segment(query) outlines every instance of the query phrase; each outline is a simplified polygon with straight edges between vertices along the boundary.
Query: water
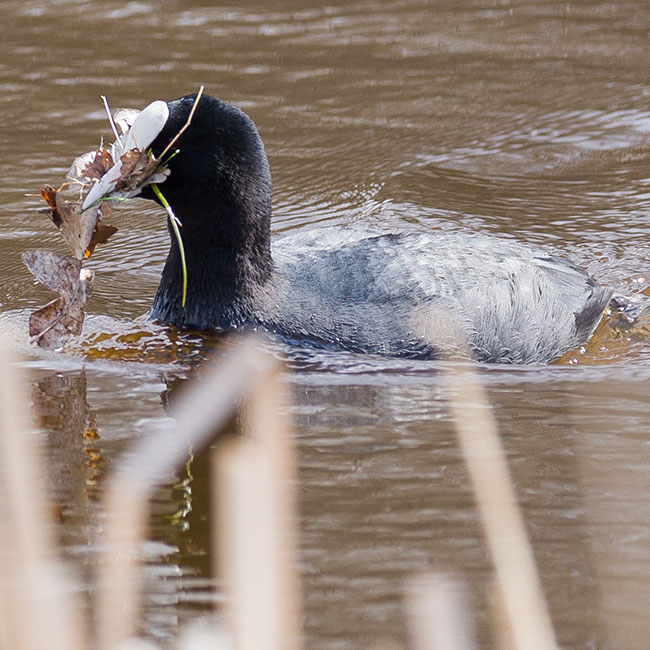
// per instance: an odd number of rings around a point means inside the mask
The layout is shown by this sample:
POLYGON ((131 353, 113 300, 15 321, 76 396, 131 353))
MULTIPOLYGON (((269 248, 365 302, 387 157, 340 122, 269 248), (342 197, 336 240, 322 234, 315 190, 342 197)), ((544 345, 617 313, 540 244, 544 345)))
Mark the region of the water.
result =
MULTIPOLYGON (((98 274, 85 336, 67 355, 42 353, 28 346, 25 321, 29 310, 50 299, 21 264, 19 252, 34 247, 61 248, 60 238, 41 214, 38 188, 62 178, 71 160, 109 134, 98 94, 107 94, 113 106, 142 106, 155 98, 172 98, 205 87, 207 91, 244 108, 257 123, 266 145, 274 180, 274 235, 322 226, 366 225, 381 233, 398 230, 481 230, 535 244, 572 259, 621 293, 650 293, 650 67, 650 16, 641 2, 336 2, 320 8, 300 0, 215 7, 199 2, 8 2, 3 3, 3 39, 0 45, 0 94, 3 182, 0 188, 0 296, 4 326, 26 357, 39 433, 47 450, 52 511, 56 513, 65 556, 75 562, 92 594, 96 535, 101 525, 101 485, 116 458, 138 437, 169 426, 164 405, 194 362, 215 344, 199 336, 172 337, 165 331, 133 321, 149 307, 166 253, 167 237, 162 211, 140 201, 120 207, 112 220, 121 230, 94 255, 90 265, 98 274)), ((459 572, 470 584, 480 637, 487 640, 490 567, 436 365, 292 350, 291 377, 300 464, 301 562, 306 604, 306 645, 312 650, 368 648, 380 638, 403 640, 402 584, 411 573, 441 568, 459 572)), ((646 648, 650 594, 650 443, 650 349, 645 328, 616 332, 605 324, 592 344, 548 368, 486 368, 482 373, 496 415, 561 644, 567 648, 646 648)), ((198 457, 189 477, 178 474, 155 497, 147 554, 145 634, 170 640, 180 623, 211 605, 206 458, 198 457)))

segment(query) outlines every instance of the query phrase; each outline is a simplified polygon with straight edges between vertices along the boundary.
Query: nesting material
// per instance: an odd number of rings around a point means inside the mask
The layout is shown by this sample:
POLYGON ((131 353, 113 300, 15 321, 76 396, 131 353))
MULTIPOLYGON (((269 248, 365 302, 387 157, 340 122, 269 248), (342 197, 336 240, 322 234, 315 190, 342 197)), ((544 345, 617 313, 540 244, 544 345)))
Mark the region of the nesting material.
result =
POLYGON ((41 249, 24 252, 22 256, 24 262, 35 278, 50 290, 58 294, 57 298, 32 313, 29 320, 29 334, 39 346, 49 349, 55 349, 62 346, 69 337, 81 333, 84 317, 84 308, 91 294, 94 275, 92 271, 82 268, 82 261, 72 256, 61 256, 51 251, 41 249))
MULTIPOLYGON (((98 148, 75 159, 62 185, 57 189, 49 185, 42 188, 41 194, 48 207, 43 210, 61 233, 70 251, 70 255, 64 256, 48 250, 33 250, 24 252, 22 257, 25 264, 39 282, 59 296, 30 315, 29 332, 33 342, 44 348, 55 349, 62 347, 70 337, 81 334, 85 306, 92 292, 94 272, 83 268, 83 262, 92 255, 97 245, 106 242, 118 229, 101 221, 110 213, 109 201, 120 201, 139 195, 144 187, 151 185, 157 196, 162 196, 157 184, 163 183, 170 172, 165 164, 174 154, 170 149, 189 124, 189 120, 157 158, 148 148, 162 130, 169 116, 168 105, 162 101, 155 101, 141 111, 121 108, 112 116, 103 97, 116 142, 106 148, 102 142, 98 148)), ((182 244, 178 224, 174 223, 181 250, 182 244)), ((195 102, 195 106, 202 93, 202 87, 195 102)))

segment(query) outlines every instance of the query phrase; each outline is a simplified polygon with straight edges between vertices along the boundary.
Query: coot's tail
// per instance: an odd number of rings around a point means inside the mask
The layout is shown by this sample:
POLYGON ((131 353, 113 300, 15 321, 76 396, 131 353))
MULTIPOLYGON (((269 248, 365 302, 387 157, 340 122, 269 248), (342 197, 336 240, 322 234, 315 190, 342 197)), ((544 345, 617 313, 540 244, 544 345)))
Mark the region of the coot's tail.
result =
POLYGON ((599 285, 589 277, 587 282, 591 287, 592 291, 581 310, 575 313, 575 317, 576 335, 580 345, 586 342, 591 336, 600 322, 602 316, 612 299, 612 292, 609 288, 599 285))
POLYGON ((640 294, 636 294, 632 296, 627 296, 616 294, 611 297, 609 304, 609 309, 611 312, 611 316, 608 322, 611 327, 618 331, 626 331, 635 327, 638 322, 647 322, 650 318, 650 297, 640 294))

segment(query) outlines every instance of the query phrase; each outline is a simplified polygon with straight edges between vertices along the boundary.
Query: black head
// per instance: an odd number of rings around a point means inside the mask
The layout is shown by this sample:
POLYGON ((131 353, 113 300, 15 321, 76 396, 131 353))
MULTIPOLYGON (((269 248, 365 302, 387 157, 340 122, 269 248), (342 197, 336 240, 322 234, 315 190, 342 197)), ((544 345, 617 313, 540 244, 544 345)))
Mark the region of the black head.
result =
MULTIPOLYGON (((188 128, 177 138, 179 133, 188 120, 197 95, 191 94, 169 102, 169 117, 162 131, 152 144, 153 153, 158 156, 170 142, 175 142, 164 158, 179 150, 169 161, 170 176, 158 187, 182 223, 181 234, 186 254, 188 273, 188 298, 185 308, 180 308, 180 257, 174 237, 152 313, 159 321, 203 327, 215 320, 213 313, 217 303, 230 306, 245 304, 251 294, 269 279, 272 269, 270 253, 271 180, 267 159, 261 139, 251 119, 237 108, 208 95, 200 96, 188 128)), ((150 187, 142 192, 142 197, 156 200, 150 187)))
MULTIPOLYGON (((270 216, 271 181, 268 163, 262 141, 252 120, 239 109, 208 95, 202 95, 196 105, 189 127, 178 138, 177 136, 188 120, 196 99, 196 93, 168 102, 169 117, 161 132, 151 145, 154 154, 159 155, 169 144, 174 143, 165 156, 169 161, 170 177, 160 186, 167 201, 192 221, 195 215, 218 207, 220 203, 242 209, 244 218, 268 221, 270 216)), ((142 196, 155 200, 152 191, 148 188, 142 196)))

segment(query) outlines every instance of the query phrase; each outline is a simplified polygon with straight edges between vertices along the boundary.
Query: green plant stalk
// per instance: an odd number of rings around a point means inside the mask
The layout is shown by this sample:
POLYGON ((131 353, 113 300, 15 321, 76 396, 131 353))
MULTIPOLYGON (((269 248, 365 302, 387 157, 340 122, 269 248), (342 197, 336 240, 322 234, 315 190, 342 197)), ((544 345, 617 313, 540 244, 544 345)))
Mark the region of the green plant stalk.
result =
POLYGON ((179 226, 180 222, 174 213, 172 208, 161 192, 157 184, 153 183, 151 185, 152 190, 165 209, 170 219, 180 251, 183 274, 182 305, 183 309, 185 307, 187 292, 187 271, 185 253, 179 226))

